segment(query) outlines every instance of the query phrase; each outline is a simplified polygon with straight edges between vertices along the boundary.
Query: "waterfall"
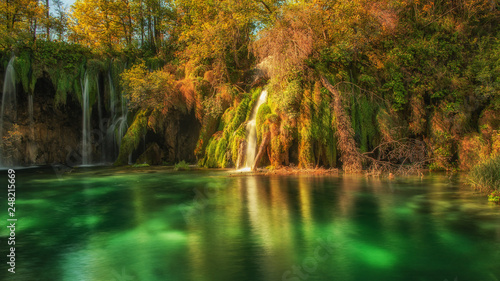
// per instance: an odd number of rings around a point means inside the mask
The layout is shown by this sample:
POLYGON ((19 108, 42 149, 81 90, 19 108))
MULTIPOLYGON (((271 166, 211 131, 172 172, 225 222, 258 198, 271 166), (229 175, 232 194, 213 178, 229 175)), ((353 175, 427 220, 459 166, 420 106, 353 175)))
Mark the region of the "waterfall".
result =
POLYGON ((110 108, 111 117, 113 118, 115 117, 116 97, 116 93, 112 78, 111 71, 108 71, 109 90, 110 90, 109 96, 110 108))
MULTIPOLYGON (((101 103, 101 93, 98 81, 97 84, 97 93, 98 113, 98 118, 99 132, 106 132, 105 125, 103 122, 103 115, 101 103)), ((105 142, 102 138, 106 136, 100 134, 99 139, 99 146, 101 157, 101 164, 104 164, 105 162, 106 157, 105 152, 105 142)))
POLYGON ((99 84, 98 77, 95 80, 86 73, 82 82, 82 109, 83 113, 82 118, 82 165, 90 165, 99 161, 92 161, 92 153, 95 147, 98 151, 97 155, 100 154, 100 164, 111 163, 115 161, 119 151, 121 140, 125 134, 128 127, 127 120, 127 116, 128 112, 125 97, 117 92, 113 83, 111 71, 108 72, 109 94, 109 99, 106 99, 106 93, 101 91, 102 88, 99 84), (92 130, 91 119, 92 108, 90 99, 94 92, 97 109, 98 125, 98 139, 95 134, 97 130, 92 130), (109 107, 107 111, 105 101, 109 107), (91 143, 92 139, 95 143, 91 143))
POLYGON ((110 105, 111 120, 108 127, 106 131, 106 161, 114 162, 118 154, 121 141, 127 130, 128 126, 127 121, 127 117, 128 111, 126 105, 126 99, 121 94, 119 99, 117 99, 117 95, 110 72, 109 71, 108 76, 110 92, 109 107, 110 105))
POLYGON ((33 96, 31 93, 28 97, 28 108, 29 116, 30 128, 30 132, 31 130, 32 132, 34 119, 33 114, 33 96))
POLYGON ((27 150, 31 163, 35 163, 36 159, 37 152, 37 148, 35 140, 34 121, 33 106, 34 108, 33 94, 29 94, 31 95, 28 95, 28 101, 29 123, 29 135, 27 145, 27 150))
POLYGON ((90 121, 90 105, 89 107, 90 102, 89 91, 89 80, 87 72, 84 77, 84 82, 82 92, 82 151, 82 165, 89 165, 91 162, 91 143, 90 134, 91 130, 90 121))
MULTIPOLYGON (((10 126, 17 121, 17 104, 16 97, 15 76, 14 63, 15 57, 13 56, 10 60, 6 69, 4 80, 2 102, 0 114, 0 140, 2 140, 0 143, 3 143, 4 127, 5 127, 7 132, 10 126)), ((4 164, 3 151, 2 145, 0 145, 0 165, 4 164)))
POLYGON ((246 155, 245 166, 242 170, 250 170, 255 160, 257 145, 256 117, 259 109, 262 104, 266 102, 267 98, 267 89, 264 89, 261 93, 257 102, 253 110, 249 120, 246 127, 247 133, 247 138, 246 140, 247 144, 246 155))

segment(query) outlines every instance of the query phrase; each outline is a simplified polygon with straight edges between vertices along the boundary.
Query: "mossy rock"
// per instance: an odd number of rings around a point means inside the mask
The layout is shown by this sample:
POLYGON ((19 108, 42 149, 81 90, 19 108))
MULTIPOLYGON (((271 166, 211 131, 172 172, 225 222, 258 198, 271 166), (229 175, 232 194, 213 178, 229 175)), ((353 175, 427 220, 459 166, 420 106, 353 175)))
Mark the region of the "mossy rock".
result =
POLYGON ((146 129, 148 116, 147 112, 143 110, 137 113, 134 121, 127 131, 122 139, 118 157, 114 165, 120 166, 121 165, 126 165, 128 162, 128 157, 138 146, 140 142, 142 137, 145 133, 146 129))

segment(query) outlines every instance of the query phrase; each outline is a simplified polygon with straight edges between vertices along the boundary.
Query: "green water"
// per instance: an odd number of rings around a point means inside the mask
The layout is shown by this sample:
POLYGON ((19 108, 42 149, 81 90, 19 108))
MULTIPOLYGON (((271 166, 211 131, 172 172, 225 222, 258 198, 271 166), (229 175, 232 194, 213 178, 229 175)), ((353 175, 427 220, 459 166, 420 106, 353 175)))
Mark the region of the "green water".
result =
POLYGON ((3 257, 0 269, 0 280, 115 280, 119 281, 148 280, 238 281, 243 280, 437 280, 500 280, 500 207, 488 203, 485 197, 460 184, 460 178, 449 179, 440 175, 397 179, 393 181, 369 179, 361 177, 315 176, 230 176, 228 171, 177 172, 158 169, 123 169, 101 168, 74 171, 59 178, 50 168, 17 171, 16 216, 18 220, 16 230, 16 274, 8 273, 5 257, 8 253, 7 236, 6 171, 1 171, 5 189, 0 198, 3 202, 0 217, 4 223, 0 231, 0 252, 3 257))

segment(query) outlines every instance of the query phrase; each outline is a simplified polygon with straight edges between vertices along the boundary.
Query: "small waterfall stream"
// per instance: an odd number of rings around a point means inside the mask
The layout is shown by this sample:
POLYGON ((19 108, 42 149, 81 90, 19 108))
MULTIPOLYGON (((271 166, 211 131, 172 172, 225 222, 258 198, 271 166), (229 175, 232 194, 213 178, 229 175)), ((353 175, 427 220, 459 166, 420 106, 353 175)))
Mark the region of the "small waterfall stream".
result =
POLYGON ((257 145, 256 117, 259 109, 262 104, 266 102, 268 93, 266 88, 261 93, 253 110, 249 120, 246 127, 247 132, 247 136, 246 143, 247 141, 246 155, 245 166, 242 170, 247 171, 245 170, 250 170, 255 160, 257 145))
POLYGON ((90 134, 91 130, 90 119, 91 112, 90 111, 89 83, 89 79, 87 73, 84 75, 84 80, 82 92, 82 151, 82 165, 87 165, 91 164, 91 145, 90 134))
MULTIPOLYGON (((101 92, 98 84, 97 87, 97 93, 98 113, 98 120, 99 132, 106 132, 105 126, 107 125, 103 123, 103 112, 101 102, 101 92)), ((105 163, 105 142, 101 139, 101 136, 99 136, 100 141, 99 146, 99 148, 101 156, 101 161, 100 165, 105 163)), ((102 137, 105 137, 104 134, 102 137)))
POLYGON ((108 72, 109 90, 109 113, 107 113, 104 102, 106 102, 105 93, 102 92, 98 79, 92 79, 87 72, 84 77, 82 92, 82 165, 89 165, 96 164, 96 161, 100 164, 113 163, 116 159, 122 139, 128 129, 127 118, 128 111, 126 105, 127 101, 123 95, 116 91, 110 71, 108 72), (95 93, 95 102, 97 107, 99 131, 92 128, 91 119, 92 111, 91 98, 95 93), (96 148, 101 157, 93 162, 92 158, 94 149, 96 148))
POLYGON ((30 134, 32 130, 33 132, 33 125, 34 121, 33 112, 33 95, 31 94, 29 95, 28 96, 28 108, 29 114, 30 130, 30 134))
MULTIPOLYGON (((17 121, 17 102, 16 97, 15 76, 14 63, 15 57, 13 56, 10 60, 6 69, 4 80, 3 89, 2 101, 0 115, 0 140, 2 140, 0 143, 3 143, 4 129, 7 132, 10 126, 17 121)), ((0 145, 0 166, 2 166, 5 162, 2 145, 0 145)))
MULTIPOLYGON (((112 78, 111 71, 109 71, 107 80, 91 72, 85 72, 81 80, 81 88, 82 132, 81 141, 77 149, 81 154, 78 163, 82 165, 103 164, 113 163, 116 159, 122 139, 128 129, 127 114, 128 116, 127 99, 115 87, 112 78), (109 83, 109 94, 101 82, 105 81, 109 83), (93 129, 92 118, 99 127, 93 129), (96 116, 92 117, 93 107, 96 111, 96 116)), ((29 127, 23 127, 25 148, 19 149, 18 145, 14 155, 10 142, 0 141, 0 167, 12 165, 21 160, 26 164, 36 163, 39 152, 38 144, 35 137, 35 131, 38 113, 36 112, 37 106, 33 94, 27 94, 27 108, 23 108, 23 112, 27 113, 28 120, 23 120, 23 126, 28 125, 29 127)), ((5 70, 3 89, 1 96, 0 127, 0 140, 8 136, 18 122, 16 90, 16 81, 14 65, 15 57, 13 56, 10 60, 5 70)), ((24 118, 25 114, 19 117, 24 118)))
POLYGON ((109 80, 110 94, 110 100, 109 98, 110 105, 111 121, 109 122, 109 126, 106 131, 106 145, 107 149, 106 156, 106 161, 113 162, 115 161, 119 151, 119 148, 121 144, 121 140, 125 134, 128 128, 127 119, 128 110, 126 105, 127 101, 123 95, 119 94, 117 98, 117 94, 111 78, 111 73, 108 73, 109 80))
POLYGON ((29 123, 29 133, 27 145, 27 152, 30 160, 32 164, 36 161, 37 149, 36 141, 35 140, 34 119, 34 99, 33 94, 29 94, 28 97, 28 101, 29 123))

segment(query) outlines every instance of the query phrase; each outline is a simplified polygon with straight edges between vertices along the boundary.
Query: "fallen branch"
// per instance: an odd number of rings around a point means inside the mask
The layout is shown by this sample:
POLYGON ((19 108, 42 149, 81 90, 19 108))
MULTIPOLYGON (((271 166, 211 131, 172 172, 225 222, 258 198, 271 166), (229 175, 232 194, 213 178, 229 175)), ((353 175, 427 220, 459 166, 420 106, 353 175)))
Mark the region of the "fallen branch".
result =
POLYGON ((270 132, 268 132, 265 136, 259 148, 259 150, 251 169, 253 171, 257 170, 256 169, 258 164, 263 156, 268 144, 269 144, 270 138, 270 132))

